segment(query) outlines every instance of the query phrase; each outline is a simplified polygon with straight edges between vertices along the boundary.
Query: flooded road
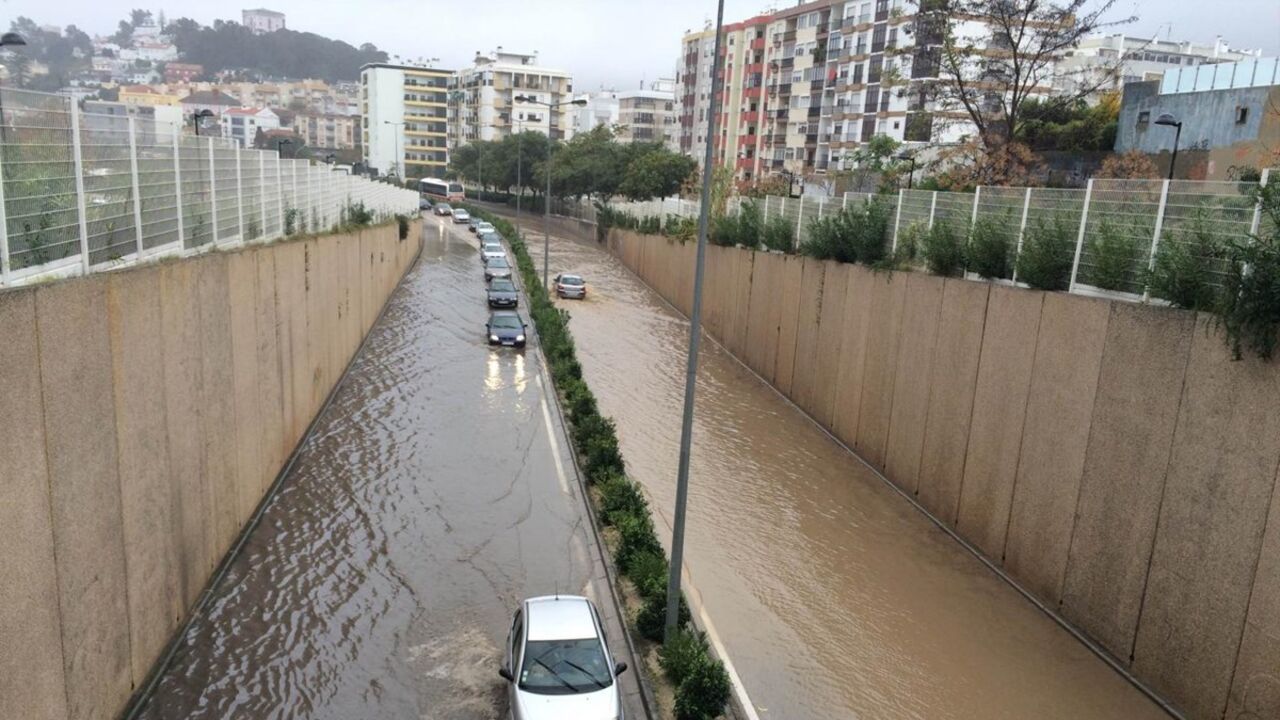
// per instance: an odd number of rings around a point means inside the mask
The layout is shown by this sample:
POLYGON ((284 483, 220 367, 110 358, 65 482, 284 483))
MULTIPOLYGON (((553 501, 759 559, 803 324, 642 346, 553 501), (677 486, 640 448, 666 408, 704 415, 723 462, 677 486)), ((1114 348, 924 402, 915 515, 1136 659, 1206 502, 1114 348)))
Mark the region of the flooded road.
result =
MULTIPOLYGON (((597 552, 559 423, 535 349, 490 351, 482 335, 487 313, 477 248, 469 234, 428 216, 423 254, 373 329, 367 345, 304 445, 294 466, 207 608, 191 628, 140 717, 161 720, 185 718, 482 719, 506 717, 506 685, 496 676, 512 613, 521 597, 559 592, 593 595, 605 615, 616 658, 627 661, 597 552)), ((630 716, 638 718, 633 674, 622 676, 630 716)))
MULTIPOLYGON (((686 556, 695 589, 761 717, 790 720, 869 719, 1161 719, 1163 711, 931 523, 798 410, 714 343, 703 343, 693 443, 686 556)), ((591 288, 586 301, 564 301, 585 373, 604 413, 615 418, 629 472, 644 486, 668 539, 676 471, 688 324, 619 263, 593 245, 553 239, 551 272, 581 272, 591 288)))

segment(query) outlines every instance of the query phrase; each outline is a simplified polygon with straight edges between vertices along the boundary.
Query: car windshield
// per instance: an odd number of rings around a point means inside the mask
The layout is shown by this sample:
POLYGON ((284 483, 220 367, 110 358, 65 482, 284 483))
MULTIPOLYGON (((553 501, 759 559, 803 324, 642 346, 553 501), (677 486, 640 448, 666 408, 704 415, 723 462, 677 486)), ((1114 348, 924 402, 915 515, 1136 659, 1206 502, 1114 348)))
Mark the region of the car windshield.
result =
POLYGON ((440 209, 451 209, 451 206, 447 204, 443 203, 439 203, 436 207, 440 209))
POLYGON ((521 329, 524 325, 516 315, 495 315, 491 317, 490 325, 491 329, 521 329))
POLYGON ((514 292, 515 290, 514 284, 510 280, 502 279, 495 279, 490 286, 490 291, 501 292, 514 292))
POLYGON ((469 218, 469 213, 465 210, 456 210, 456 216, 462 218, 469 218))
POLYGON ((572 286, 579 286, 584 285, 584 281, 581 277, 569 275, 561 276, 560 282, 565 285, 572 286))
POLYGON ((595 691, 609 687, 613 681, 600 641, 595 638, 584 639, 548 641, 530 641, 526 645, 519 683, 520 689, 539 694, 563 694, 595 691))
POLYGON ((486 245, 484 249, 486 253, 491 253, 504 254, 505 252, 500 245, 488 244, 490 245, 486 245))
POLYGON ((496 257, 490 259, 489 264, 490 268, 505 269, 509 267, 509 266, 504 257, 496 257))

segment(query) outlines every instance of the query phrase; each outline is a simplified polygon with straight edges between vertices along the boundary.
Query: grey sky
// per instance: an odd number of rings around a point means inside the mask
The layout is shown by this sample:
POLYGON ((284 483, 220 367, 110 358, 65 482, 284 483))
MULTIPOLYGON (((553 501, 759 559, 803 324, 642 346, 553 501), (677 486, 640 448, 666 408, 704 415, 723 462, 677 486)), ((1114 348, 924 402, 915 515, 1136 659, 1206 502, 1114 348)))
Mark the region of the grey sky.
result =
MULTIPOLYGON (((673 75, 682 33, 714 17, 716 6, 711 0, 339 0, 264 0, 266 7, 287 13, 289 27, 337 38, 356 45, 370 41, 390 53, 408 58, 439 57, 441 66, 452 68, 469 63, 476 52, 500 46, 510 50, 539 51, 543 64, 574 72, 576 88, 590 91, 602 86, 637 87, 642 80, 673 75)), ((1262 47, 1267 55, 1280 55, 1280 2, 1272 0, 1119 0, 1112 14, 1118 18, 1133 14, 1141 19, 1123 29, 1127 34, 1163 37, 1171 26, 1172 38, 1209 42, 1219 34, 1237 47, 1262 47)), ((1 0, 3 25, 23 14, 42 24, 75 24, 90 33, 109 34, 132 7, 145 6, 154 12, 162 8, 169 19, 188 16, 207 24, 218 18, 239 21, 239 7, 205 2, 157 2, 146 0, 1 0)), ((741 20, 754 15, 768 4, 762 0, 726 0, 726 22, 741 20)), ((779 1, 773 7, 785 7, 795 3, 779 1)))

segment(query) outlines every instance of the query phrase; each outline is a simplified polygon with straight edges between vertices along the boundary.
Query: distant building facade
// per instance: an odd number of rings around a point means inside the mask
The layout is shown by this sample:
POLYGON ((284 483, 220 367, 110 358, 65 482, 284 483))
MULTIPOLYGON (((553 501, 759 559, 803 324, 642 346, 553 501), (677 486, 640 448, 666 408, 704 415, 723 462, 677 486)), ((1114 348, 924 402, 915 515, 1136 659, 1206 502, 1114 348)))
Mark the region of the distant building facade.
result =
POLYGON ((274 112, 267 108, 231 108, 223 113, 220 118, 221 136, 233 139, 242 147, 252 147, 259 130, 268 131, 280 128, 279 118, 274 112))
POLYGON ((165 63, 164 74, 164 82, 168 84, 190 83, 203 75, 204 69, 202 65, 196 64, 173 62, 165 63))
POLYGON ((453 75, 451 71, 418 66, 377 63, 362 67, 360 93, 361 113, 360 142, 365 165, 382 174, 393 174, 399 177, 433 177, 443 175, 448 164, 449 112, 449 88, 453 75))
POLYGON ((1073 93, 1081 84, 1100 84, 1094 98, 1106 92, 1118 92, 1128 83, 1160 80, 1166 70, 1192 68, 1206 64, 1231 63, 1263 57, 1261 49, 1234 49, 1218 37, 1211 46, 1187 41, 1180 42, 1113 34, 1084 38, 1075 48, 1066 51, 1056 65, 1055 90, 1073 93))
POLYGON ((1280 145, 1280 62, 1275 57, 1233 63, 1205 65, 1166 71, 1159 82, 1130 83, 1124 87, 1115 148, 1118 153, 1134 150, 1150 154, 1171 153, 1177 132, 1174 127, 1156 124, 1162 115, 1168 114, 1181 124, 1179 168, 1184 168, 1183 153, 1198 153, 1205 156, 1204 167, 1195 173, 1196 179, 1226 179, 1234 167, 1264 168, 1274 163, 1276 150, 1280 145))
POLYGON ((359 146, 360 136, 360 118, 356 116, 329 114, 325 115, 306 113, 299 113, 292 119, 292 126, 295 131, 310 147, 336 150, 353 149, 359 146))
POLYGON ((147 85, 126 85, 120 87, 118 93, 118 101, 124 105, 139 106, 177 106, 181 104, 181 100, 177 96, 159 91, 147 85))
POLYGON ((660 85, 653 89, 626 91, 617 94, 619 113, 618 123, 620 127, 619 140, 625 142, 661 143, 673 150, 678 150, 678 142, 674 90, 657 89, 660 85))
POLYGON ((265 9, 244 9, 242 13, 242 24, 256 34, 264 34, 286 29, 286 17, 284 13, 265 9))
POLYGON ((506 52, 500 47, 488 55, 477 54, 473 66, 458 71, 454 77, 449 108, 451 130, 450 147, 459 147, 473 140, 497 140, 516 132, 530 131, 540 133, 554 139, 567 140, 573 135, 573 106, 566 103, 574 99, 572 75, 566 71, 538 66, 537 55, 506 52), (542 104, 516 102, 515 98, 520 95, 533 97, 542 104), (560 105, 550 110, 545 104, 560 105))

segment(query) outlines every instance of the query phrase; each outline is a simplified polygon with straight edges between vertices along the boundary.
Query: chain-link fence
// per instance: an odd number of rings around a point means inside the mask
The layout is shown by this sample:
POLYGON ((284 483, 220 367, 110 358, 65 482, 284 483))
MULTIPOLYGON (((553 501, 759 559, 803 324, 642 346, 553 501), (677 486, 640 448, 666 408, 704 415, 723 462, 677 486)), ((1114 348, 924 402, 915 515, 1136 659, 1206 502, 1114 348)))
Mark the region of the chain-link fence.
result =
POLYGON ((120 113, 82 111, 71 97, 0 88, 0 285, 13 285, 43 277, 90 273, 155 257, 276 239, 289 233, 325 231, 346 221, 349 210, 361 206, 378 219, 417 211, 418 197, 413 191, 340 173, 307 160, 281 158, 277 152, 243 149, 227 138, 185 135, 181 125, 136 116, 120 105, 120 113))

